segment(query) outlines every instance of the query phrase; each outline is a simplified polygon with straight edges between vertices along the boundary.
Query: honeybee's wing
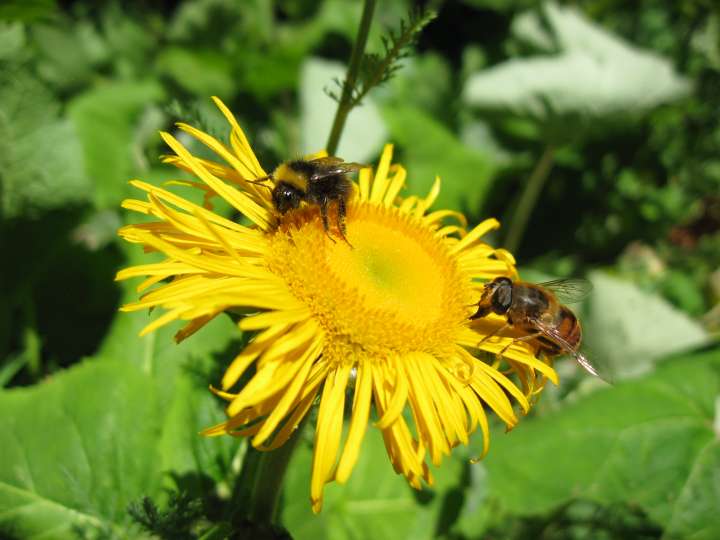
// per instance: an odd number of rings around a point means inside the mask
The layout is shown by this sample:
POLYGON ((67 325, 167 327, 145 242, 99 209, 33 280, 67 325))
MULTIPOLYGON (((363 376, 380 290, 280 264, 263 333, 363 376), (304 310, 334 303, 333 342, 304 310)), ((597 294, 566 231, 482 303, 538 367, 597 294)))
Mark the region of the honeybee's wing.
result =
POLYGON ((571 354, 582 367, 591 374, 609 382, 607 378, 600 375, 596 367, 592 365, 586 357, 575 349, 559 334, 555 328, 548 326, 539 320, 534 320, 534 327, 550 340, 562 348, 564 353, 571 354))
POLYGON ((319 180, 331 176, 349 173, 367 167, 367 165, 351 162, 345 162, 340 158, 333 156, 325 156, 327 157, 318 158, 311 161, 313 164, 317 165, 317 171, 310 176, 310 181, 319 180))
POLYGON ((593 288, 592 284, 587 280, 579 278, 565 278, 537 284, 553 292, 562 304, 568 304, 580 302, 589 295, 593 288))

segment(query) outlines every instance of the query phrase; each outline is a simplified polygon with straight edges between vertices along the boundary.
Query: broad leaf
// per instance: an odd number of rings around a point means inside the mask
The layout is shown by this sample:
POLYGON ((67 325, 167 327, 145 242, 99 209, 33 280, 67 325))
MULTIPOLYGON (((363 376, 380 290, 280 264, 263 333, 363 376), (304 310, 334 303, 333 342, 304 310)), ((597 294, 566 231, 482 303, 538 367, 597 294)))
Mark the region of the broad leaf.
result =
POLYGON ((0 392, 0 446, 3 450, 3 458, 0 462, 0 533, 17 538, 69 538, 74 527, 120 532, 128 525, 126 507, 130 501, 142 495, 158 496, 162 478, 157 464, 156 438, 162 428, 163 410, 152 380, 128 364, 94 362, 73 368, 36 387, 0 392))
POLYGON ((515 27, 521 37, 540 46, 546 46, 553 42, 557 44, 557 54, 511 60, 476 74, 469 78, 464 89, 464 100, 469 104, 485 110, 508 113, 525 118, 531 118, 543 124, 548 137, 557 143, 575 140, 585 132, 593 132, 603 127, 598 121, 618 122, 642 113, 656 106, 689 95, 690 83, 675 71, 669 61, 625 42, 594 24, 572 8, 561 8, 550 2, 545 7, 544 14, 552 31, 552 36, 544 35, 536 15, 525 15, 515 27))
POLYGON ((0 392, 0 448, 4 448, 0 468, 0 533, 23 538, 67 538, 75 528, 109 532, 127 531, 130 521, 126 511, 128 504, 144 496, 162 499, 163 488, 177 489, 196 497, 205 497, 215 492, 217 484, 228 481, 231 461, 240 441, 231 437, 207 439, 197 434, 201 429, 222 420, 222 411, 206 386, 211 383, 213 366, 221 370, 226 347, 234 348, 229 340, 236 332, 235 326, 223 318, 214 321, 183 345, 175 345, 171 338, 172 330, 160 331, 157 342, 151 337, 143 341, 135 336, 133 319, 143 314, 120 314, 100 357, 63 372, 44 384, 35 387, 0 392))
POLYGON ((84 150, 86 172, 95 187, 94 200, 99 208, 116 207, 124 196, 129 192, 127 181, 140 170, 147 166, 141 149, 135 146, 135 131, 140 122, 141 113, 155 101, 160 100, 163 94, 162 90, 155 82, 115 82, 81 95, 69 104, 69 115, 77 130, 84 150))
POLYGON ((89 185, 82 167, 82 151, 74 126, 58 117, 59 106, 46 88, 28 72, 13 68, 5 63, 0 70, 0 211, 8 218, 21 216, 32 217, 43 210, 85 202, 88 198, 89 185))
POLYGON ((600 362, 606 363, 616 378, 626 378, 649 370, 658 359, 704 345, 709 340, 706 331, 696 322, 659 296, 642 291, 635 285, 600 272, 593 272, 589 277, 595 288, 582 311, 583 333, 590 354, 595 355, 600 362))
POLYGON ((557 413, 525 421, 510 434, 496 437, 485 464, 489 472, 490 492, 508 512, 523 515, 538 515, 548 512, 573 499, 584 499, 605 505, 622 504, 644 510, 650 520, 664 527, 668 538, 717 538, 720 532, 716 511, 720 504, 720 479, 716 473, 720 458, 716 414, 716 400, 720 390, 720 351, 716 350, 705 354, 676 358, 645 379, 625 382, 582 398, 557 413))

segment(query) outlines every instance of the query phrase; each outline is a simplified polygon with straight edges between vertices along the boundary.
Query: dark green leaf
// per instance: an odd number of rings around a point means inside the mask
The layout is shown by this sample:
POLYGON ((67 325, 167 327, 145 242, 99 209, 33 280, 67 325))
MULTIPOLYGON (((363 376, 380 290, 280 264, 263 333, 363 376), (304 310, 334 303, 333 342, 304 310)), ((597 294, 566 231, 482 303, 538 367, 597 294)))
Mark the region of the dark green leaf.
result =
POLYGON ((720 535, 720 526, 714 513, 720 504, 720 485, 715 471, 720 457, 717 429, 716 399, 720 391, 720 352, 715 350, 705 354, 676 358, 645 379, 622 383, 580 399, 559 412, 526 421, 510 434, 496 437, 485 463, 489 472, 491 494, 510 512, 522 515, 545 513, 575 498, 585 499, 607 505, 621 503, 644 509, 650 519, 664 527, 669 538, 713 538, 720 535))
POLYGON ((4 0, 0 6, 0 20, 31 22, 35 20, 48 18, 56 9, 56 4, 55 0, 4 0))

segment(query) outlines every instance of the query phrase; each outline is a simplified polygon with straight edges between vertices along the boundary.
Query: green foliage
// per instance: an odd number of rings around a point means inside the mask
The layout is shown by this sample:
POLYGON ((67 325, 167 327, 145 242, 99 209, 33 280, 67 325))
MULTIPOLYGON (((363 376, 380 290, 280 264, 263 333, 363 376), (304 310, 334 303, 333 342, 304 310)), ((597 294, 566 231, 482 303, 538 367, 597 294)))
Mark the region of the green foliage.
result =
POLYGON ((598 360, 607 363, 610 372, 618 379, 639 374, 652 368, 653 363, 665 356, 703 346, 710 340, 700 324, 673 308, 668 302, 654 294, 645 292, 631 282, 625 282, 599 272, 592 272, 589 277, 595 288, 582 313, 587 345, 598 360))
POLYGON ((435 208, 456 208, 468 213, 472 217, 478 216, 485 194, 489 188, 495 167, 491 157, 484 153, 468 148, 441 124, 417 108, 395 105, 384 108, 384 116, 388 123, 388 128, 394 140, 400 144, 404 150, 401 160, 407 167, 409 172, 408 189, 423 196, 429 192, 436 176, 440 176, 443 182, 435 208))
POLYGON ((88 92, 70 102, 68 113, 75 125, 84 148, 86 172, 96 187, 93 199, 96 205, 101 208, 114 207, 129 191, 127 181, 135 173, 147 167, 143 154, 135 145, 136 127, 139 123, 138 118, 155 101, 161 99, 163 91, 155 82, 132 82, 107 85, 88 92))
MULTIPOLYGON (((469 465, 481 445, 478 435, 435 470, 436 486, 417 493, 393 473, 377 430, 370 426, 357 468, 346 486, 328 485, 323 513, 313 517, 309 508, 310 432, 293 458, 283 496, 281 521, 294 538, 549 538, 716 538, 719 500, 718 405, 720 358, 707 327, 720 328, 718 272, 720 265, 720 10, 708 0, 586 1, 574 7, 530 1, 469 0, 442 4, 437 19, 418 14, 397 25, 411 2, 394 0, 378 9, 353 101, 363 103, 350 114, 338 155, 372 164, 384 142, 395 143, 395 158, 409 169, 407 194, 425 196, 437 174, 443 186, 435 208, 463 210, 474 223, 486 217, 510 218, 514 201, 548 140, 561 145, 517 256, 519 264, 559 275, 589 273, 596 293, 579 312, 591 357, 607 362, 620 381, 614 388, 580 374, 572 360, 558 360, 561 388, 547 388, 532 414, 511 433, 495 432, 487 461, 469 465), (706 346, 704 355, 682 352, 706 346)), ((137 334, 158 313, 115 313, 120 303, 137 298, 131 287, 112 282, 118 267, 153 259, 138 247, 121 245, 114 231, 126 220, 118 207, 133 176, 158 184, 179 174, 160 167, 158 157, 167 152, 156 132, 185 120, 227 142, 228 125, 207 98, 217 93, 236 114, 264 166, 323 148, 336 105, 321 90, 342 78, 361 16, 361 3, 345 0, 254 1, 208 0, 162 3, 2 1, 0 12, 0 296, 0 538, 288 537, 287 531, 246 521, 229 524, 242 491, 237 474, 245 454, 243 442, 229 437, 204 439, 198 431, 223 419, 221 407, 207 390, 245 342, 230 319, 223 315, 179 346, 173 340, 174 327, 138 339, 137 334)))
POLYGON ((511 434, 498 437, 486 461, 491 492, 503 510, 524 515, 545 514, 575 499, 584 499, 604 505, 623 504, 642 509, 651 522, 661 526, 669 538, 712 538, 720 534, 717 521, 713 516, 720 501, 715 471, 720 459, 720 446, 713 428, 717 413, 715 403, 720 387, 720 355, 714 351, 702 355, 678 357, 645 379, 623 383, 583 398, 556 413, 527 422, 511 434))
MULTIPOLYGON (((301 67, 300 94, 300 154, 309 154, 323 149, 334 117, 334 102, 322 91, 329 81, 344 74, 345 69, 341 64, 311 57, 301 67)), ((372 97, 368 97, 361 107, 355 108, 349 115, 346 126, 346 133, 340 143, 337 154, 350 161, 371 162, 376 159, 379 152, 387 139, 387 130, 379 110, 372 97)))
POLYGON ((0 73, 0 210, 6 219, 22 216, 33 216, 53 208, 85 202, 90 185, 82 170, 82 152, 75 129, 70 122, 58 115, 58 103, 48 88, 34 78, 27 70, 9 63, 0 63, 2 67, 0 73))
POLYGON ((400 62, 411 54, 410 48, 416 40, 421 30, 437 16, 431 11, 413 10, 406 19, 402 19, 398 31, 390 30, 387 36, 382 37, 383 53, 366 53, 361 61, 357 86, 353 89, 352 100, 352 107, 359 105, 370 90, 390 80, 398 71, 401 67, 400 62))
POLYGON ((471 106, 531 119, 542 125, 543 138, 548 142, 559 144, 579 141, 585 132, 596 136, 603 127, 621 125, 662 103, 687 96, 690 90, 688 81, 676 73, 668 61, 655 54, 631 46, 596 26, 571 9, 562 9, 549 2, 541 14, 553 33, 546 33, 538 16, 526 14, 515 19, 515 29, 519 40, 532 42, 535 47, 547 49, 555 55, 513 59, 471 76, 464 89, 464 98, 471 106))
POLYGON ((282 520, 295 540, 314 539, 340 539, 363 538, 390 539, 426 539, 435 538, 443 525, 443 513, 448 511, 447 504, 453 505, 458 480, 465 465, 458 461, 452 461, 433 471, 436 478, 435 486, 422 492, 416 492, 409 487, 403 478, 394 474, 388 460, 381 436, 378 430, 369 427, 359 460, 348 483, 344 486, 330 484, 326 486, 322 513, 314 518, 308 503, 312 448, 309 440, 295 451, 286 480, 282 520))
POLYGON ((195 538, 190 531, 195 522, 202 516, 202 507, 198 500, 191 499, 187 496, 175 495, 170 498, 167 510, 161 512, 149 497, 143 497, 141 502, 132 503, 129 507, 128 511, 131 517, 149 533, 164 539, 172 539, 185 540, 195 538))

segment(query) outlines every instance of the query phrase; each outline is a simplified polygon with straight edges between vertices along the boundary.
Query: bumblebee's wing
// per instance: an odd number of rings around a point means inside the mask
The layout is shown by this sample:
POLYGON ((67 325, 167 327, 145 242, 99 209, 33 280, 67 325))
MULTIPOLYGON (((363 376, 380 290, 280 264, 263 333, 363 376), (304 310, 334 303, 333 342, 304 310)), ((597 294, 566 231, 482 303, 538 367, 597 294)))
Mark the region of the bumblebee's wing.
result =
POLYGON ((319 180, 331 176, 349 173, 367 167, 367 165, 351 162, 345 162, 340 158, 333 156, 327 156, 312 160, 313 164, 317 165, 317 171, 310 177, 310 181, 319 180))
POLYGON ((562 304, 568 304, 580 302, 588 296, 592 290, 593 286, 589 281, 579 278, 565 278, 537 284, 548 289, 554 293, 562 304))
POLYGON ((597 376, 608 382, 610 382, 608 378, 600 375, 597 368, 582 354, 575 349, 558 333, 556 329, 546 325, 541 320, 535 320, 533 323, 534 327, 550 340, 562 348, 564 353, 572 355, 581 366, 592 375, 597 376))

